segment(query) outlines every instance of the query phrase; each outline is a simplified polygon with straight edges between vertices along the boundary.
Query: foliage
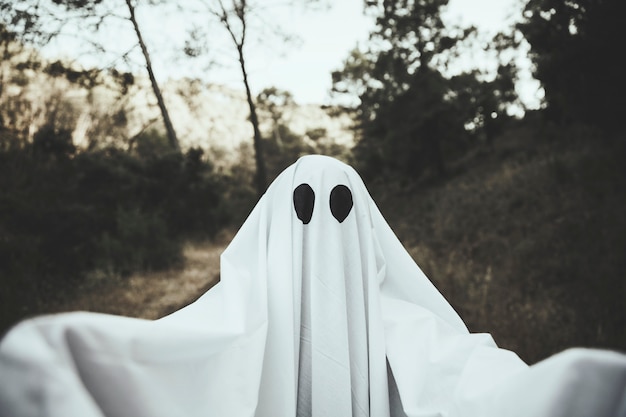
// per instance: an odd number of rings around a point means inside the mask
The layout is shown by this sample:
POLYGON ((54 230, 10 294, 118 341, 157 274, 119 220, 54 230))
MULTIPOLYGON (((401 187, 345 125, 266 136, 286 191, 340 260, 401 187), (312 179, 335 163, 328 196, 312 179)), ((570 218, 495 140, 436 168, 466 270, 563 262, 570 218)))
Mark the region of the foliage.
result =
POLYGON ((309 154, 323 154, 345 160, 349 159, 350 151, 344 147, 328 140, 326 128, 314 128, 309 130, 303 135, 297 134, 289 128, 289 113, 296 105, 292 95, 288 92, 274 87, 270 87, 263 90, 256 98, 260 117, 267 121, 263 125, 264 129, 263 134, 263 146, 267 166, 268 178, 271 181, 286 168, 293 163, 300 157, 309 154))
POLYGON ((48 62, 37 50, 33 50, 19 41, 17 36, 7 33, 2 37, 0 29, 0 47, 3 59, 0 65, 0 149, 20 147, 33 142, 36 147, 61 145, 52 143, 53 139, 58 140, 63 131, 65 146, 73 147, 72 140, 76 145, 91 149, 126 144, 128 132, 128 120, 126 111, 131 96, 126 94, 133 85, 135 79, 131 74, 113 70, 105 71, 94 68, 87 70, 77 69, 67 62, 57 61, 48 62), (43 133, 47 129, 51 134, 43 133))
POLYGON ((250 17, 255 11, 255 7, 245 0, 232 0, 230 8, 226 7, 222 0, 218 0, 214 10, 210 5, 211 14, 213 14, 228 33, 236 50, 250 114, 249 119, 253 129, 253 143, 256 169, 255 176, 255 184, 259 198, 264 193, 268 184, 265 159, 263 148, 263 139, 261 135, 255 101, 252 95, 246 62, 246 58, 247 54, 244 52, 250 29, 249 23, 250 17))
POLYGON ((229 212, 221 200, 223 182, 212 170, 211 165, 203 160, 202 150, 192 149, 185 154, 169 153, 134 156, 115 149, 77 153, 69 147, 66 133, 45 128, 40 131, 34 144, 21 148, 14 148, 0 152, 0 274, 3 278, 2 305, 2 326, 15 319, 41 310, 40 305, 68 295, 83 282, 86 276, 95 272, 109 276, 124 276, 135 271, 159 269, 175 266, 180 262, 182 240, 211 237, 227 222, 229 212))
MULTIPOLYGON (((130 0, 125 1, 127 15, 119 14, 121 4, 116 1, 92 0, 69 0, 21 1, 19 7, 8 6, 12 1, 0 0, 0 10, 4 11, 0 25, 16 35, 22 43, 42 47, 53 41, 58 40, 64 37, 81 39, 79 50, 73 53, 95 56, 104 61, 106 56, 111 56, 112 63, 103 68, 84 70, 78 70, 60 60, 47 64, 45 70, 48 74, 54 77, 63 76, 73 83, 86 88, 91 88, 104 82, 101 76, 104 69, 108 70, 112 79, 119 83, 120 92, 125 94, 134 82, 134 77, 129 72, 121 71, 116 67, 122 60, 127 68, 132 66, 129 57, 135 46, 139 46, 145 64, 144 67, 150 80, 152 89, 158 105, 169 142, 173 149, 180 151, 180 146, 159 86, 153 71, 152 64, 147 47, 144 41, 142 31, 136 19, 134 2, 130 0), (99 37, 105 29, 118 32, 123 31, 124 27, 119 25, 120 20, 129 23, 136 38, 135 44, 131 43, 130 49, 120 52, 120 45, 116 43, 103 43, 99 37)), ((152 7, 157 3, 149 3, 152 7)), ((121 39, 127 37, 117 36, 121 39)))
POLYGON ((62 158, 72 154, 75 152, 75 147, 72 142, 71 131, 62 128, 60 129, 51 124, 46 124, 34 135, 32 148, 34 153, 38 154, 54 156, 58 158, 62 158))
POLYGON ((565 2, 558 0, 530 0, 523 11, 524 21, 518 26, 531 46, 531 58, 535 66, 534 76, 540 81, 544 89, 550 119, 568 123, 575 122, 589 123, 614 132, 622 128, 621 116, 626 112, 626 103, 623 98, 626 94, 626 78, 623 73, 620 48, 626 41, 626 29, 623 24, 623 17, 626 13, 626 3, 621 0, 574 0, 565 2))
POLYGON ((384 173, 398 173, 415 178, 429 171, 439 176, 446 174, 446 159, 466 150, 473 139, 492 140, 507 118, 504 107, 516 99, 514 93, 515 67, 510 63, 502 64, 495 80, 488 81, 477 71, 450 78, 443 75, 447 57, 455 56, 461 43, 474 33, 473 27, 465 31, 447 29, 440 18, 441 8, 447 4, 447 0, 409 1, 372 1, 366 3, 376 16, 377 28, 372 34, 368 51, 354 50, 347 59, 342 70, 332 73, 335 92, 357 94, 359 98, 358 114, 361 138, 355 150, 355 158, 363 175, 367 178, 384 173))

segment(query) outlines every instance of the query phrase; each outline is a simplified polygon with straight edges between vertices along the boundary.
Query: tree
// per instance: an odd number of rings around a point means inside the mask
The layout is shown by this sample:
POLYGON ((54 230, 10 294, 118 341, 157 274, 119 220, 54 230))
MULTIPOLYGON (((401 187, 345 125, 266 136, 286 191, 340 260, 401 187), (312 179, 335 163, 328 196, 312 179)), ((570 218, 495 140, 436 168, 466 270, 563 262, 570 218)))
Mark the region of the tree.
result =
POLYGON ((180 147, 178 139, 167 109, 159 86, 155 76, 147 47, 145 43, 135 15, 135 8, 131 0, 125 0, 129 13, 129 18, 132 24, 137 37, 137 40, 145 60, 146 69, 148 73, 152 88, 158 104, 163 120, 169 144, 175 151, 180 152, 180 147))
POLYGON ((359 114, 362 137, 355 151, 365 173, 389 170, 413 176, 419 175, 429 164, 441 175, 445 172, 441 141, 452 133, 443 131, 451 124, 443 123, 442 114, 451 111, 451 106, 446 100, 447 87, 442 76, 433 66, 434 57, 454 47, 459 39, 445 33, 439 10, 447 4, 447 0, 398 0, 394 1, 368 0, 365 6, 376 15, 376 30, 372 33, 369 50, 352 52, 341 71, 333 73, 335 91, 356 92, 360 97, 359 114))
POLYGON ((280 173, 297 159, 303 155, 314 153, 316 150, 311 142, 308 143, 303 136, 294 132, 289 128, 286 114, 295 103, 291 94, 287 91, 282 90, 275 87, 269 87, 260 92, 257 98, 258 107, 261 115, 271 119, 271 123, 266 132, 264 140, 265 160, 267 164, 268 175, 270 179, 277 177, 280 173))
MULTIPOLYGON (((29 0, 21 2, 18 6, 11 0, 0 0, 0 10, 6 20, 3 22, 12 33, 18 34, 22 42, 43 46, 52 40, 64 36, 82 36, 84 43, 91 45, 91 53, 104 54, 108 46, 86 35, 101 32, 110 22, 123 20, 130 23, 137 38, 137 43, 116 59, 127 59, 131 51, 138 45, 144 58, 146 68, 162 117, 169 143, 175 151, 180 152, 180 146, 159 86, 155 76, 151 60, 138 23, 135 14, 135 3, 131 0, 127 0, 123 3, 117 0, 49 0, 37 1, 29 0), (129 15, 118 14, 124 7, 129 15), (67 27, 71 27, 74 33, 67 33, 67 27)), ((69 76, 76 71, 57 60, 54 69, 57 74, 63 73, 69 76)), ((94 83, 97 73, 93 73, 90 80, 94 83)), ((129 77, 123 78, 128 81, 129 77)))
POLYGON ((287 91, 281 90, 275 87, 268 87, 261 91, 258 95, 256 100, 261 110, 268 114, 272 121, 271 129, 273 138, 277 144, 279 148, 283 146, 283 142, 281 133, 282 127, 286 127, 284 116, 285 110, 289 107, 295 104, 292 94, 287 91))
POLYGON ((227 9, 222 0, 217 0, 218 8, 210 8, 211 12, 217 17, 227 31, 237 51, 238 59, 245 89, 247 101, 250 113, 250 119, 253 129, 253 142, 255 153, 256 169, 255 182, 258 195, 260 196, 264 193, 267 186, 267 175, 263 153, 263 144, 255 102, 251 91, 246 64, 244 50, 247 38, 248 22, 248 18, 250 7, 246 0, 232 0, 231 7, 227 9))
POLYGON ((531 45, 530 55, 535 67, 534 76, 540 81, 544 89, 548 115, 551 119, 564 122, 579 121, 599 126, 614 131, 622 128, 622 116, 626 111, 626 78, 623 73, 621 47, 626 41, 626 29, 623 24, 623 18, 626 13, 626 3, 622 0, 529 0, 524 10, 523 21, 517 26, 531 45))
POLYGON ((350 54, 342 69, 333 73, 334 91, 355 94, 359 97, 358 111, 360 138, 355 150, 363 174, 373 176, 389 171, 415 177, 429 170, 440 176, 446 173, 446 158, 464 150, 472 138, 485 135, 483 130, 490 129, 489 138, 494 136, 495 119, 503 113, 504 104, 514 99, 514 68, 508 63, 502 65, 496 79, 488 80, 479 70, 451 77, 443 74, 448 62, 458 55, 467 41, 476 33, 475 29, 446 28, 441 18, 441 12, 448 0, 367 0, 366 5, 376 17, 376 26, 366 50, 356 49, 350 54))
POLYGON ((15 146, 19 146, 24 140, 25 133, 27 129, 24 121, 27 117, 25 109, 26 101, 20 96, 10 96, 8 92, 10 84, 23 84, 27 78, 26 72, 32 68, 39 68, 41 63, 33 59, 32 54, 28 53, 21 43, 17 40, 17 36, 0 23, 0 139, 0 150, 4 150, 15 146))
MULTIPOLYGON (((253 39, 262 40, 263 44, 271 44, 275 46, 277 41, 283 43, 288 43, 291 37, 270 22, 272 10, 291 8, 299 6, 306 8, 319 2, 319 0, 289 0, 285 2, 272 2, 264 0, 257 1, 243 0, 197 0, 202 6, 198 13, 201 17, 207 12, 218 21, 222 28, 226 31, 228 40, 234 47, 243 82, 250 114, 250 122, 253 128, 253 144, 256 167, 255 184, 259 196, 264 193, 267 186, 268 178, 264 150, 262 133, 259 127, 259 117, 255 97, 252 92, 247 61, 249 44, 253 39), (249 35, 254 32, 254 39, 249 35)), ((190 40, 186 45, 186 49, 194 56, 204 49, 199 42, 212 38, 209 22, 205 21, 203 27, 194 26, 190 32, 190 40)), ((194 8, 190 0, 190 8, 194 8)))

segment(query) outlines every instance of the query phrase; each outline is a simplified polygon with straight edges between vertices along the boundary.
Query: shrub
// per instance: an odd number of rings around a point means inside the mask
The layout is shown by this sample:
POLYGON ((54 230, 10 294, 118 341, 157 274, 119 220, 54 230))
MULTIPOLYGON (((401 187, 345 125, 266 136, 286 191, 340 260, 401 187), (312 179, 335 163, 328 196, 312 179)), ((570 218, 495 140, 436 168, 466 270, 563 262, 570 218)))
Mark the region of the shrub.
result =
POLYGON ((69 296, 92 270, 123 277, 135 271, 156 270, 177 266, 182 258, 182 242, 190 238, 211 238, 218 230, 221 222, 227 222, 229 212, 222 207, 223 181, 214 173, 210 164, 202 160, 202 152, 195 148, 184 155, 167 153, 137 156, 113 148, 73 155, 43 146, 47 139, 38 144, 0 152, 0 274, 3 290, 0 294, 1 315, 0 330, 16 320, 27 315, 48 310, 57 298, 69 296))

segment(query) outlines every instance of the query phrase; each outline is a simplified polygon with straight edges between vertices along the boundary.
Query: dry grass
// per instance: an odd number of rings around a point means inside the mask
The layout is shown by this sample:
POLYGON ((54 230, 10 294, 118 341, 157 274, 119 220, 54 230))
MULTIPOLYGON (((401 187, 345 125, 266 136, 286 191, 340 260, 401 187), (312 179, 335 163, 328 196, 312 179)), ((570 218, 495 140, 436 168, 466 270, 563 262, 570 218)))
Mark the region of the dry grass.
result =
POLYGON ((626 323, 625 286, 626 217, 622 214, 626 201, 626 177, 623 173, 624 146, 618 142, 604 141, 573 128, 568 132, 561 132, 558 139, 546 137, 546 132, 516 131, 501 139, 493 149, 472 155, 450 167, 451 175, 444 180, 394 186, 389 180, 371 188, 375 199, 389 222, 413 257, 465 320, 472 331, 492 333, 499 345, 514 350, 529 362, 535 362, 570 346, 584 346, 626 350, 626 337, 623 330, 626 323))
POLYGON ((188 243, 183 250, 184 265, 178 269, 148 273, 138 273, 125 278, 117 278, 92 276, 74 299, 54 307, 54 311, 88 311, 151 319, 156 319, 177 310, 195 300, 219 281, 219 257, 232 238, 233 231, 222 231, 214 241, 188 243))

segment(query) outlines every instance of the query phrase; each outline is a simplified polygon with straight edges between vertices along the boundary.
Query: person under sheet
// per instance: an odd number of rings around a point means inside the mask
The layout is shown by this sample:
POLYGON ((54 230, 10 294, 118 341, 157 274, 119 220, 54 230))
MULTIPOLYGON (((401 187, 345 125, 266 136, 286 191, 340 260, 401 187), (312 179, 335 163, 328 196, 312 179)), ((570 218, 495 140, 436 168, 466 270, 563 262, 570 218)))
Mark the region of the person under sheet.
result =
POLYGON ((18 323, 0 342, 0 415, 8 417, 35 416, 168 416, 257 416, 261 417, 326 416, 416 417, 437 416, 492 417, 509 416, 581 417, 626 416, 626 355, 600 349, 570 349, 529 367, 513 352, 499 348, 488 334, 470 334, 462 320, 414 262, 381 215, 358 174, 350 166, 329 157, 313 155, 300 158, 273 182, 221 256, 221 281, 192 304, 156 321, 82 312, 43 316, 18 323))

